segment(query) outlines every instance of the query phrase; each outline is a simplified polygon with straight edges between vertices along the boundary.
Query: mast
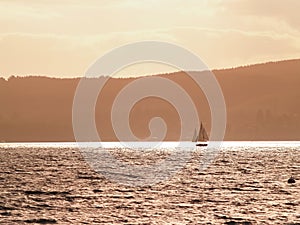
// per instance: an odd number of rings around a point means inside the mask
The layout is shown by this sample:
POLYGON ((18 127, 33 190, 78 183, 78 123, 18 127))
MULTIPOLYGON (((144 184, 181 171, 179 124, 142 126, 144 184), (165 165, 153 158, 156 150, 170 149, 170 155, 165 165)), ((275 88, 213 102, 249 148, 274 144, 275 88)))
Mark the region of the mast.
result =
POLYGON ((203 142, 205 142, 209 140, 207 133, 201 121, 201 124, 198 137, 198 141, 203 142))

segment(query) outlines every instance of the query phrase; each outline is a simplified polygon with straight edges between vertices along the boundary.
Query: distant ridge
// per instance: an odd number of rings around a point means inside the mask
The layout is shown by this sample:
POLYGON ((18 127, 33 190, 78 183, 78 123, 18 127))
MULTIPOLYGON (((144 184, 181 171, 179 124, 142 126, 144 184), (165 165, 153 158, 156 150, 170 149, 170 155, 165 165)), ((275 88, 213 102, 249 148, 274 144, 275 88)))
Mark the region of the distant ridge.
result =
POLYGON ((287 60, 271 61, 263 62, 250 64, 246 65, 236 66, 237 67, 224 68, 214 69, 211 71, 222 71, 235 69, 239 69, 253 67, 264 66, 280 64, 282 63, 287 64, 292 63, 290 64, 299 63, 300 59, 285 59, 287 60))
MULTIPOLYGON (((228 115, 227 120, 226 140, 300 140, 300 105, 298 104, 300 96, 299 86, 300 82, 300 59, 288 60, 251 65, 228 69, 213 70, 219 82, 225 97, 228 115)), ((72 126, 72 109, 73 97, 80 78, 71 78, 65 79, 42 77, 13 77, 6 80, 0 77, 0 140, 8 142, 29 141, 74 141, 72 126)), ((133 131, 139 138, 145 138, 149 135, 148 122, 154 116, 164 117, 169 129, 165 140, 177 140, 180 132, 180 124, 176 112, 172 106, 163 100, 155 98, 147 98, 136 105, 132 111, 130 122, 133 131)), ((110 111, 113 100, 117 93, 127 84, 136 78, 114 78, 109 80, 99 97, 99 101, 96 108, 96 120, 99 132, 104 141, 114 141, 116 138, 110 122, 110 111)), ((209 133, 210 127, 210 110, 204 94, 199 90, 194 82, 183 72, 172 73, 159 75, 176 82, 183 87, 193 100, 209 133)), ((202 72, 195 72, 200 76, 202 72)))
MULTIPOLYGON (((285 59, 287 60, 272 61, 256 63, 245 65, 238 66, 234 67, 221 68, 215 69, 211 69, 212 72, 218 72, 222 71, 239 69, 243 69, 251 67, 262 66, 268 65, 286 63, 284 64, 293 63, 300 61, 300 59, 285 59)), ((22 78, 29 77, 46 77, 50 79, 79 79, 83 77, 78 76, 62 78, 58 76, 37 75, 25 74, 27 75, 12 75, 8 78, 6 79, 0 76, 0 81, 2 80, 7 81, 9 78, 14 77, 22 78)), ((114 79, 130 79, 145 76, 161 76, 168 75, 180 72, 182 71, 177 71, 175 72, 170 72, 155 74, 149 74, 132 76, 120 77, 114 79)), ((189 71, 192 72, 199 72, 197 71, 189 71)), ((104 76, 107 77, 109 76, 104 76)))

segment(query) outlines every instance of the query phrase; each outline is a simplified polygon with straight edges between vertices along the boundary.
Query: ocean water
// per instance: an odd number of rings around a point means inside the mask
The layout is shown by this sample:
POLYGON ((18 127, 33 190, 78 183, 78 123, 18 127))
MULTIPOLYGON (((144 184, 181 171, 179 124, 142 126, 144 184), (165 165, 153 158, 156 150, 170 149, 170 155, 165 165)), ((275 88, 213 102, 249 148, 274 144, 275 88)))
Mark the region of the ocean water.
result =
MULTIPOLYGON (((109 142, 101 143, 0 143, 0 224, 300 224, 300 142, 223 142, 221 148, 213 158, 207 168, 201 169, 200 165, 205 158, 207 148, 203 147, 193 149, 194 143, 188 142, 178 144, 177 142, 152 143, 126 143, 109 142), (125 185, 103 173, 96 172, 82 152, 79 147, 84 149, 107 150, 117 159, 127 164, 138 166, 149 166, 162 161, 175 151, 184 152, 191 149, 194 151, 184 166, 162 181, 151 185, 125 185), (293 175, 297 183, 290 184, 286 181, 293 175)), ((169 166, 176 168, 181 158, 175 158, 169 166)), ((118 163, 111 163, 109 167, 118 167, 118 163)), ((146 178, 152 174, 144 174, 146 178)))
MULTIPOLYGON (((0 143, 0 148, 68 148, 89 147, 100 148, 98 147, 109 148, 121 148, 125 147, 136 148, 142 148, 140 149, 146 148, 148 149, 152 147, 157 148, 174 148, 180 146, 186 148, 194 147, 194 142, 22 142, 17 142, 15 143, 0 143)), ((246 147, 261 148, 268 147, 272 148, 273 147, 287 147, 296 148, 300 147, 300 141, 225 141, 220 143, 220 145, 225 151, 227 147, 228 149, 236 148, 238 149, 246 147)))

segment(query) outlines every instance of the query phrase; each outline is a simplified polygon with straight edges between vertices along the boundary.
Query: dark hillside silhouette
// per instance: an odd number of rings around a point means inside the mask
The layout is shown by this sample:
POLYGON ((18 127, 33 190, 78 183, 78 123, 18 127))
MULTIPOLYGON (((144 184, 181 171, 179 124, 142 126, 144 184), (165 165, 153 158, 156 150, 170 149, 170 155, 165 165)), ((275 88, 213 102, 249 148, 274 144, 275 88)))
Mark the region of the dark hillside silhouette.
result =
MULTIPOLYGON (((227 107, 227 121, 226 140, 300 140, 300 107, 299 103, 300 95, 299 87, 300 81, 300 60, 289 60, 214 71, 223 91, 227 107)), ((31 141, 74 141, 72 126, 72 109, 73 97, 80 78, 68 79, 61 79, 42 77, 12 77, 7 80, 0 78, 0 141, 12 142, 31 141)), ((148 97, 135 105, 130 114, 130 124, 135 135, 141 138, 145 138, 149 135, 148 122, 153 117, 159 116, 163 118, 168 126, 167 140, 176 140, 179 136, 180 128, 179 117, 173 106, 161 99, 148 97)), ((121 89, 135 78, 119 79, 111 78, 100 94, 96 109, 96 120, 99 133, 104 141, 116 140, 110 121, 110 112, 113 100, 121 89)), ((187 91, 194 101, 200 116, 208 130, 210 130, 210 110, 204 94, 199 90, 194 82, 182 72, 160 75, 178 83, 187 91)), ((192 134, 195 128, 191 128, 192 134)))

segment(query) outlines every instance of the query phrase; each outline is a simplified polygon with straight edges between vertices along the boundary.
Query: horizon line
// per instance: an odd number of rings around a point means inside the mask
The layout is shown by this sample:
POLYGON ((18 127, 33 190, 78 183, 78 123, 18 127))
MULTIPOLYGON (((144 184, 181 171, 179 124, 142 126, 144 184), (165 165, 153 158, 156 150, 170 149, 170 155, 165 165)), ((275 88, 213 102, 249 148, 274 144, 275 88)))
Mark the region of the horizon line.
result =
MULTIPOLYGON (((291 61, 296 61, 300 60, 300 58, 292 58, 290 59, 276 60, 260 62, 259 63, 247 64, 236 66, 223 68, 219 68, 208 70, 210 71, 214 72, 215 71, 223 71, 228 70, 237 69, 254 66, 269 64, 276 63, 291 61)), ((7 78, 0 76, 0 79, 3 79, 7 81, 11 78, 13 77, 17 78, 36 77, 41 77, 57 79, 80 79, 86 77, 84 76, 65 77, 61 77, 54 75, 48 75, 44 74, 40 75, 36 74, 17 75, 13 74, 14 75, 11 75, 7 78)), ((178 70, 176 71, 164 72, 160 72, 153 74, 144 74, 128 76, 120 77, 110 77, 113 78, 128 79, 132 78, 143 77, 151 76, 168 75, 175 73, 182 72, 202 72, 209 71, 207 70, 191 71, 186 71, 178 70)), ((111 75, 100 75, 97 77, 89 77, 91 78, 108 77, 111 75)))

